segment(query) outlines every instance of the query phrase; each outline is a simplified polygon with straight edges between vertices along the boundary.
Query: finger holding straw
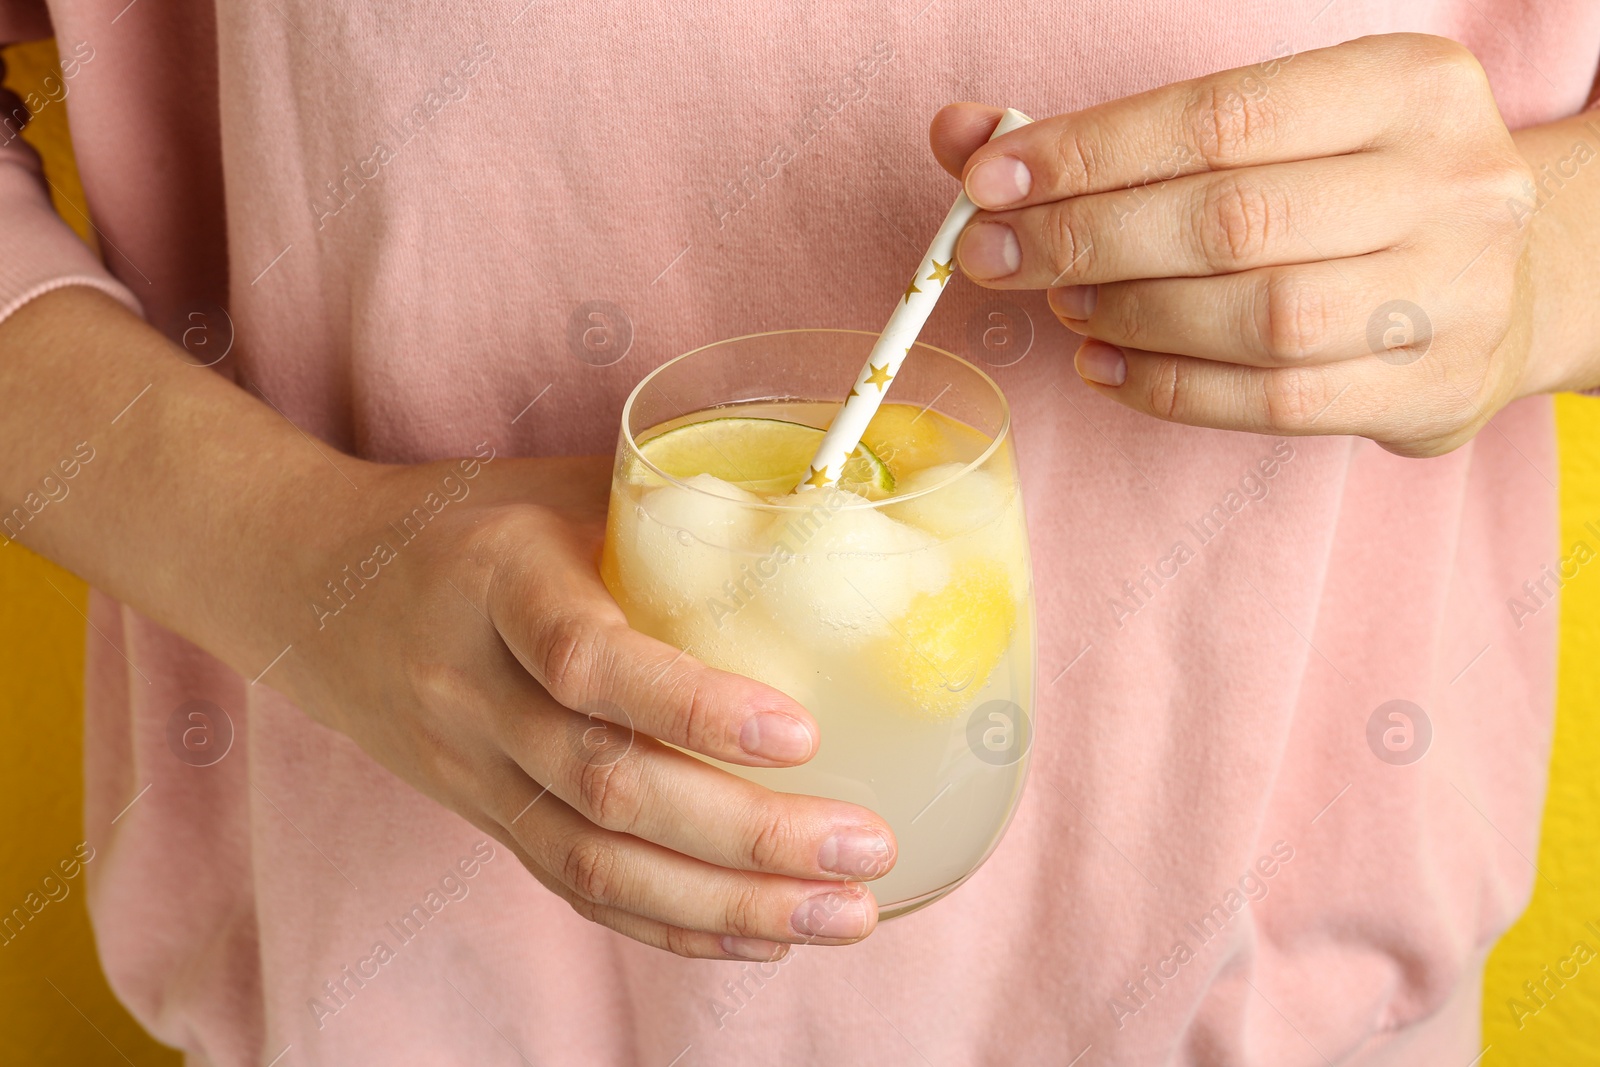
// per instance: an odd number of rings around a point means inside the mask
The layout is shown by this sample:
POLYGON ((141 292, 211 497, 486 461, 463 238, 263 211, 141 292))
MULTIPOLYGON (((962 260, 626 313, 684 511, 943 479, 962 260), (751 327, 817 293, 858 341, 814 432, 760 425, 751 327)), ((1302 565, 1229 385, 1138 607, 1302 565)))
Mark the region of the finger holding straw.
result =
MULTIPOLYGON (((805 476, 793 491, 800 492, 836 484, 850 455, 854 453, 893 380, 930 315, 954 269, 955 247, 959 236, 978 209, 962 191, 939 228, 903 296, 885 325, 852 389, 825 434, 805 476)), ((1014 109, 1006 109, 990 140, 1030 123, 1031 119, 1014 109)))

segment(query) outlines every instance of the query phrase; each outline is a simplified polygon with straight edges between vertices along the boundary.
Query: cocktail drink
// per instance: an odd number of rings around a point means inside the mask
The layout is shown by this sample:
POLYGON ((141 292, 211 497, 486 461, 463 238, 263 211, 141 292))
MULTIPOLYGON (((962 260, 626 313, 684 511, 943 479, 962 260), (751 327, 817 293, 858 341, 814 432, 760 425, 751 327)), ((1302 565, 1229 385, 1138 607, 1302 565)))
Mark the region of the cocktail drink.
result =
POLYGON ((876 336, 855 331, 799 330, 737 338, 690 352, 646 376, 626 403, 601 570, 632 626, 712 665, 768 683, 804 705, 820 725, 820 750, 803 766, 770 770, 716 762, 730 772, 780 791, 830 797, 862 805, 882 815, 897 836, 898 863, 871 887, 884 918, 906 913, 947 893, 978 868, 997 844, 1019 800, 1031 747, 1035 646, 1027 541, 1004 400, 989 377, 952 354, 916 344, 838 484, 792 495, 838 405, 839 384, 853 381, 876 336))

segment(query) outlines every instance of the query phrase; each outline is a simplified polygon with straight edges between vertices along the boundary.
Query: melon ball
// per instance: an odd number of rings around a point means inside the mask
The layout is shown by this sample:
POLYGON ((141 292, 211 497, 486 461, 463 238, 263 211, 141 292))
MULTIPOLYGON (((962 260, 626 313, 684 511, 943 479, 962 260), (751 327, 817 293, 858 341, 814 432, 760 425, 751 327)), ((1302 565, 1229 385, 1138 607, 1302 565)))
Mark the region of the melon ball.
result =
POLYGON ((838 496, 788 510, 774 518, 770 536, 784 551, 775 576, 769 582, 773 614, 783 626, 820 645, 837 643, 839 639, 888 631, 918 593, 939 590, 948 579, 949 566, 934 537, 871 508, 845 506, 838 496))
POLYGON ((770 512, 749 505, 761 503, 760 498, 711 475, 700 474, 685 480, 688 487, 667 486, 646 492, 619 524, 618 569, 627 593, 671 617, 690 610, 703 610, 706 599, 720 595, 723 586, 760 543, 762 530, 770 523, 770 512))
POLYGON ((896 499, 939 486, 935 491, 911 499, 899 500, 886 506, 885 510, 894 517, 914 525, 944 540, 979 528, 996 520, 1014 496, 1014 487, 988 471, 975 469, 962 474, 965 464, 947 463, 916 471, 899 480, 896 487, 896 499))

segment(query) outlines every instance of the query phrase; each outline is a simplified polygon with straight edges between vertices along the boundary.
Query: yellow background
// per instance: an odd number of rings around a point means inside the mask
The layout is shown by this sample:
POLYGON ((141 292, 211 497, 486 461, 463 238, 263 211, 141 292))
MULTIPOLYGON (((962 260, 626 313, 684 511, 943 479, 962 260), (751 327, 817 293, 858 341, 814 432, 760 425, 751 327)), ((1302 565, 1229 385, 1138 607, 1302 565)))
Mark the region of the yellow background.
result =
MULTIPOLYGON (((1579 939, 1600 952, 1600 935, 1583 928, 1588 920, 1600 927, 1600 721, 1600 674, 1592 668, 1600 654, 1600 584, 1586 568, 1563 590, 1555 749, 1534 900, 1527 913, 1494 950, 1486 973, 1484 1067, 1545 1067, 1600 1063, 1600 965, 1590 964, 1519 1026, 1507 1003, 1512 996, 1527 998, 1522 983, 1544 981, 1543 968, 1569 956, 1579 939)), ((86 597, 84 583, 16 545, 0 549, 0 676, 5 696, 0 711, 0 810, 19 814, 0 838, 0 911, 10 911, 82 838, 82 677, 86 597)), ((11 945, 0 947, 0 1064, 177 1065, 181 1058, 149 1038, 115 1001, 97 964, 79 877, 65 901, 50 904, 11 945)), ((1561 461, 1562 547, 1593 537, 1582 529, 1583 519, 1600 517, 1600 402, 1567 396, 1556 400, 1561 461)), ((44 155, 53 184, 82 207, 63 106, 51 104, 28 127, 27 136, 44 155)), ((20 95, 55 68, 54 46, 45 43, 5 49, 9 86, 20 95)), ((82 212, 58 199, 57 209, 92 244, 82 212)))

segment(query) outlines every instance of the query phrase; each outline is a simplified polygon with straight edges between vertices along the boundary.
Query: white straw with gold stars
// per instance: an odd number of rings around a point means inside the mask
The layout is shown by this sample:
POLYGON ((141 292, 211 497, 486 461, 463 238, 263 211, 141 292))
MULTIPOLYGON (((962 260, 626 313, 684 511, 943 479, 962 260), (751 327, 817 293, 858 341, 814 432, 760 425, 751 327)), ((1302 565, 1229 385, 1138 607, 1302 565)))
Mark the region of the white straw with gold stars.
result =
MULTIPOLYGON (((836 483, 849 456, 856 450, 888 387, 918 337, 954 269, 955 247, 961 231, 979 210, 962 191, 932 241, 904 295, 887 322, 855 384, 827 431, 797 492, 836 483)), ((1006 109, 990 140, 1033 121, 1014 109, 1006 109)))

